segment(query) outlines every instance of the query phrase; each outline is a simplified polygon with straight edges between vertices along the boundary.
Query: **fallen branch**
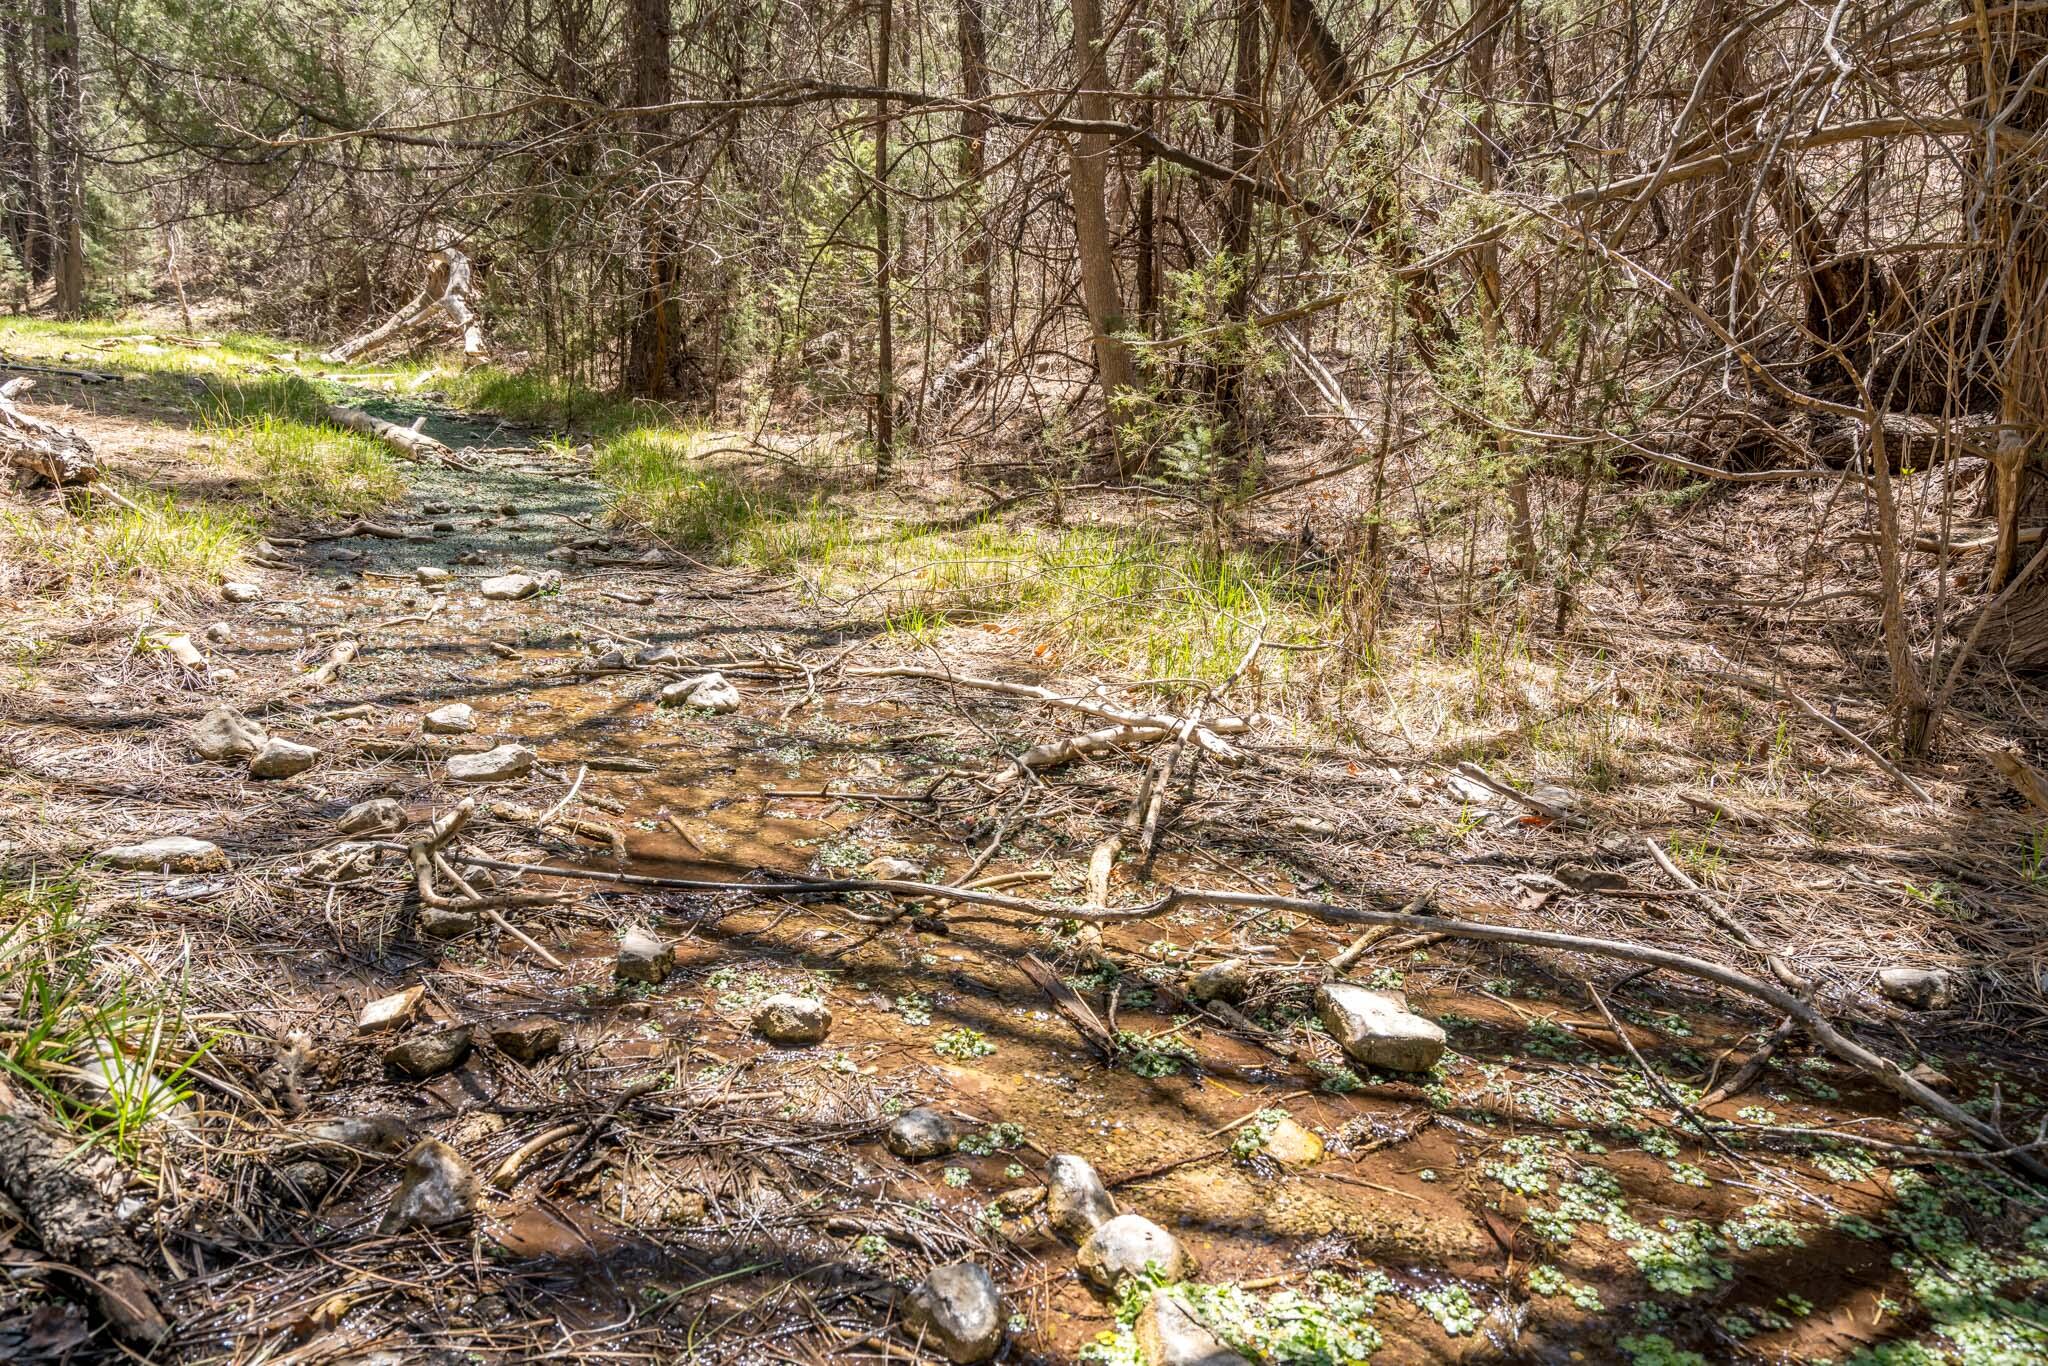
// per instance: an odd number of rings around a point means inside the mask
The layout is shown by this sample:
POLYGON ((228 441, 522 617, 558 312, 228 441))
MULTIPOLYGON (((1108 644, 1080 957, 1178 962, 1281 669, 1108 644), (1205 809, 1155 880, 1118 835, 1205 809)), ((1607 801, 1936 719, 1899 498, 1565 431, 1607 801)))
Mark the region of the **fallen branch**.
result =
POLYGON ((428 257, 426 286, 382 325, 324 352, 321 359, 330 364, 342 364, 413 328, 436 310, 443 312, 461 330, 465 355, 470 360, 482 359, 487 350, 470 297, 473 287, 471 262, 459 248, 450 244, 428 257))
MULTIPOLYGON (((1389 910, 1366 909, 1272 894, 1175 887, 1152 901, 1128 907, 1099 909, 1045 904, 1005 894, 910 881, 851 879, 791 879, 769 882, 700 881, 520 863, 457 852, 449 857, 465 865, 534 875, 678 890, 735 893, 759 897, 860 893, 907 897, 940 897, 1015 912, 1042 920, 1122 923, 1153 919, 1187 906, 1290 912, 1337 925, 1385 925, 1458 939, 1527 946, 1608 958, 1677 973, 1748 996, 1799 1022, 1823 1049, 1975 1140, 2002 1151, 2014 1147, 1997 1129, 1911 1076, 1898 1063, 1867 1048, 1837 1029, 1811 1002, 1778 985, 1701 958, 1633 942, 1389 910)), ((2048 1166, 2022 1150, 2010 1158, 2017 1171, 2048 1186, 2048 1166)))
POLYGON ((142 1253, 107 1200, 78 1164, 78 1144, 56 1133, 41 1118, 20 1108, 4 1085, 0 1083, 0 1189, 18 1206, 50 1261, 66 1266, 119 1338, 141 1348, 155 1347, 169 1335, 171 1328, 157 1304, 158 1293, 142 1253))
POLYGON ((20 409, 12 400, 34 387, 34 380, 19 378, 0 385, 0 457, 33 480, 59 488, 92 483, 100 473, 91 444, 77 432, 33 416, 20 409))
POLYGON ((425 417, 416 420, 413 426, 407 427, 381 419, 363 410, 337 404, 327 408, 327 417, 337 425, 382 442, 407 460, 432 460, 447 463, 454 458, 448 446, 421 432, 425 417))

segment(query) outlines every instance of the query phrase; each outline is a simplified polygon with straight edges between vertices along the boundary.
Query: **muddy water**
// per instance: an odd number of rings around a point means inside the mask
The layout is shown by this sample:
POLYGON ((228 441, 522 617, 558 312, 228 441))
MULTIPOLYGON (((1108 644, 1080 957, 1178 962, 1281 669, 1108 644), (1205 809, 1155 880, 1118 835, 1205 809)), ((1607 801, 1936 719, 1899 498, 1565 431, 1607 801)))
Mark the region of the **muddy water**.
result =
MULTIPOLYGON (((1881 1218, 1892 1197, 1877 1175, 1825 1180, 1809 1166, 1779 1163, 1766 1174, 1720 1161, 1647 1120, 1619 1040, 1540 966, 1503 959, 1472 966, 1440 949, 1361 968, 1385 984, 1404 974, 1414 1005, 1450 1028, 1454 1056, 1442 1079, 1355 1078, 1340 1091, 1286 1059, 1173 1014, 1140 972, 1243 951, 1274 967, 1327 957, 1341 942, 1315 926, 1188 916, 1107 930, 1102 945, 1128 976, 1102 973, 1079 944, 981 914, 868 926, 841 905, 754 904, 677 894, 653 912, 679 943, 677 974, 654 992, 622 991, 611 982, 611 932, 574 920, 525 922, 571 962, 566 977, 538 971, 508 939, 478 976, 483 1018, 542 1010, 568 1023, 571 1045, 625 1076, 661 1065, 721 1069, 780 1104, 811 1104, 820 1063, 898 1100, 938 1104, 971 1126, 1008 1125, 1002 1149, 913 1167, 888 1157, 869 1131, 834 1159, 874 1206, 927 1205, 975 1227, 1001 1192, 1036 1182, 1050 1153, 1081 1153, 1116 1184, 1119 1201, 1182 1234, 1210 1281, 1300 1287, 1315 1272, 1386 1278, 1376 1314, 1382 1361, 1620 1359, 1622 1339, 1655 1328, 1715 1359, 1838 1356, 1877 1339, 1900 1282, 1883 1245, 1834 1230, 1839 1215, 1881 1218), (1798 1217, 1800 1243, 1724 1249, 1701 1290, 1649 1292, 1626 1224, 1585 1219, 1562 1240, 1540 1216, 1585 1171, 1600 1171, 1636 1226, 1740 1220, 1765 1207, 1798 1217), (1159 1067, 1107 1063, 1014 965, 1028 951, 1059 964, 1117 1029, 1175 1041, 1159 1067), (829 1044, 800 1059, 766 1048, 746 1030, 753 1004, 782 988, 822 993, 836 1016, 829 1044), (1233 1126, 1264 1108, 1282 1108, 1329 1142, 1322 1162, 1293 1170, 1232 1153, 1233 1126), (1582 1294, 1530 1294, 1530 1267, 1559 1270, 1582 1294), (943 1046, 964 1037, 990 1046, 979 1058, 943 1046)), ((539 751, 542 774, 504 794, 527 806, 551 806, 581 770, 579 813, 623 836, 623 860, 592 839, 554 852, 596 868, 719 880, 765 870, 843 873, 880 854, 913 858, 941 880, 965 867, 970 836, 922 806, 815 792, 914 792, 962 757, 936 718, 880 701, 812 699, 788 675, 729 670, 747 696, 740 714, 717 718, 655 708, 656 675, 588 669, 609 645, 672 646, 705 663, 753 657, 766 646, 809 655, 839 641, 786 603, 754 600, 721 576, 566 564, 562 591, 519 604, 484 603, 473 580, 514 566, 539 573, 556 544, 604 540, 595 490, 568 468, 553 475, 428 476, 414 495, 416 521, 454 523, 437 542, 373 543, 365 560, 319 560, 331 589, 278 609, 279 629, 256 647, 304 652, 310 627, 427 616, 379 634, 396 647, 366 653, 351 682, 378 710, 333 724, 355 738, 416 739, 416 715, 452 700, 476 707, 480 729, 463 746, 515 738, 539 751), (458 582, 437 595, 408 582, 418 563, 449 566, 458 582), (604 595, 654 593, 645 607, 604 595)), ((581 1199, 519 1206, 487 1229, 506 1256, 542 1267, 548 1312, 593 1329, 647 1296, 747 1271, 706 1258, 678 1264, 635 1228, 690 1225, 703 1195, 626 1174, 581 1199)), ((1072 1253, 1021 1220, 1002 1225, 1031 1270, 1013 1279, 1025 1347, 1060 1361, 1115 1325, 1110 1305, 1071 1276, 1072 1253)), ((1778 1124, 1831 1124, 1893 1114, 1890 1101, 1810 1058, 1790 1057, 1757 1091, 1714 1112, 1764 1106, 1778 1124)), ((1673 1005, 1642 1016, 1630 1038, 1682 1076, 1727 1069, 1757 1024, 1673 1005)), ((1051 891, 1070 892, 1085 850, 1012 850, 987 871, 1054 871, 1051 891)), ((835 1233, 849 1258, 864 1220, 855 1215, 835 1233)), ((623 541, 587 553, 631 556, 623 541)))

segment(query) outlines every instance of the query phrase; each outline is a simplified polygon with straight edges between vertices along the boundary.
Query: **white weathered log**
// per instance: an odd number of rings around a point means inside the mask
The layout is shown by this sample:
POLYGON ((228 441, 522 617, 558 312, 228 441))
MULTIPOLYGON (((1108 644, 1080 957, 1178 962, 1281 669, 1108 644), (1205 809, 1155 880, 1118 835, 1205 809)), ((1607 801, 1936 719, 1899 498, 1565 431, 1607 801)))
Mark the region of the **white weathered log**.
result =
POLYGON ((372 330, 326 351, 321 358, 331 364, 345 363, 411 329, 437 311, 449 318, 461 332, 465 356, 473 361, 482 359, 488 352, 473 301, 473 270, 468 257, 457 247, 450 244, 432 255, 428 261, 426 286, 390 318, 372 330))
POLYGON ((434 438, 425 435, 419 428, 423 418, 409 428, 377 417, 363 410, 336 404, 327 409, 329 420, 340 426, 381 441, 405 458, 415 460, 427 459, 440 460, 449 457, 451 453, 448 447, 434 438))
POLYGON ((0 458, 34 480, 58 487, 88 484, 98 477, 99 471, 92 445, 79 433, 27 414, 13 400, 34 387, 34 380, 19 377, 0 386, 0 458))

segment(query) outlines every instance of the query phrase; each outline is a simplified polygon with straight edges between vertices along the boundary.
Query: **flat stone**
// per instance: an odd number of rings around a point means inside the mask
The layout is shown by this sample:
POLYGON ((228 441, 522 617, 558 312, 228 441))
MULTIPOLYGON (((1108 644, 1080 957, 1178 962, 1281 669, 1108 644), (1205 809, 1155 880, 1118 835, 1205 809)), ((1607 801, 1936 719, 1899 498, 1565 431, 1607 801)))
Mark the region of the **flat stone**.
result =
POLYGON ((410 823, 404 806, 392 797, 370 799, 353 805, 337 820, 337 829, 344 834, 354 835, 398 833, 410 823))
POLYGON ((503 744, 481 753, 451 755, 447 761, 447 775, 454 781, 472 783, 491 783, 517 780, 529 774, 537 757, 531 749, 519 744, 503 744))
POLYGON ((337 843, 314 851, 307 856, 303 869, 304 876, 315 883, 341 883, 359 880, 375 873, 387 859, 398 855, 372 842, 350 840, 337 843))
POLYGON ((1290 1116, 1283 1115, 1266 1127, 1261 1137, 1260 1150, 1265 1156, 1284 1166, 1301 1167, 1313 1165, 1321 1160, 1325 1152, 1324 1140, 1290 1116))
POLYGON ((491 1031, 492 1044, 519 1062, 530 1065, 559 1051, 563 1037, 559 1021, 543 1016, 530 1016, 496 1026, 491 1031))
POLYGON ((614 975, 618 980, 658 984, 665 980, 674 967, 673 947, 646 930, 637 927, 627 931, 620 942, 615 961, 614 975))
POLYGON ((412 1131, 406 1120, 394 1115, 374 1115, 369 1117, 349 1118, 326 1122, 313 1128, 307 1136, 316 1143, 334 1146, 354 1152, 366 1152, 393 1157, 405 1151, 413 1141, 412 1131))
POLYGON ((423 566, 416 567, 414 572, 415 580, 420 584, 430 586, 447 585, 451 580, 450 570, 437 566, 423 566))
POLYGON ((479 1194, 479 1184, 472 1168, 462 1156, 445 1143, 431 1139, 421 1142, 411 1153, 399 1187, 393 1196, 379 1230, 387 1235, 414 1229, 439 1229, 462 1223, 473 1217, 479 1194))
POLYGON ((423 719, 422 727, 428 734, 461 734, 476 730, 475 711, 470 705, 463 703, 451 703, 428 712, 423 719))
POLYGON ((101 858, 115 868, 127 871, 157 871, 186 874, 227 871, 230 862, 220 847, 208 841, 182 836, 166 836, 137 844, 112 847, 102 852, 101 858))
POLYGON ((1882 970, 1879 974, 1879 989, 1886 998, 1912 1009, 1930 1011, 1945 1009, 1953 1003, 1955 992, 1954 976, 1947 970, 1938 968, 1897 967, 1882 970))
POLYGON ((741 704, 740 692, 720 673, 715 672, 678 681, 662 688, 658 697, 658 706, 686 706, 717 713, 728 713, 738 710, 741 704))
POLYGON ((963 1262, 936 1268, 907 1294, 903 1310, 905 1322, 913 1335, 921 1335, 924 1348, 937 1351, 953 1363, 981 1363, 992 1359, 1001 1346, 1006 1320, 1002 1299, 989 1273, 979 1265, 963 1262))
POLYGON ((1436 1065, 1446 1048, 1447 1037, 1439 1025, 1408 1010, 1405 995, 1397 991, 1383 991, 1340 982, 1324 983, 1317 991, 1315 1001, 1319 1022, 1353 1060, 1366 1066, 1396 1071, 1427 1072, 1436 1065))
POLYGON ((414 1017, 423 999, 425 991, 424 984, 416 984, 400 992, 379 998, 366 1004, 359 1017, 358 1034, 364 1034, 393 1030, 401 1027, 414 1017))
POLYGON ((1105 1290, 1114 1291, 1125 1279, 1152 1270, 1164 1283, 1183 1280, 1193 1271, 1193 1261, 1177 1238, 1153 1221, 1136 1214, 1122 1214, 1101 1225, 1082 1243, 1077 1255, 1077 1267, 1088 1280, 1105 1290))
MULTIPOLYGON (((683 655, 672 644, 641 649, 635 656, 635 663, 645 666, 683 662, 683 655)), ((651 594, 649 600, 650 604, 652 600, 651 594)))
POLYGON ((832 1018, 829 1008, 818 998, 785 993, 772 996, 762 1003, 752 1022, 754 1031, 772 1043, 782 1046, 807 1046, 822 1042, 830 1030, 832 1018))
POLYGON ((1233 959, 1214 964, 1197 972, 1189 982, 1188 996, 1199 1004, 1221 1000, 1234 1003, 1243 1001, 1249 989, 1251 976, 1251 965, 1246 961, 1233 959))
POLYGON ((1145 1366, 1253 1366, 1248 1359, 1230 1349, 1196 1319, 1166 1290, 1154 1291, 1133 1327, 1133 1333, 1145 1366))
POLYGON ((445 908, 421 907, 417 922, 420 933, 432 938, 444 940, 458 938, 473 932, 480 926, 480 916, 476 913, 445 908))
POLYGON ((252 583, 240 581, 229 581, 221 584, 220 595, 223 600, 232 603, 243 604, 257 602, 263 596, 260 587, 252 583))
POLYGON ((469 1027, 458 1027, 409 1039, 386 1051, 383 1060, 384 1071, 394 1080, 422 1082, 451 1071, 467 1059, 473 1043, 469 1027))
POLYGON ((907 1160, 923 1160, 948 1154, 956 1149, 958 1140, 954 1125, 947 1117, 928 1107, 918 1107, 899 1116, 893 1121, 885 1135, 885 1145, 894 1155, 907 1160))
POLYGON ((539 592, 541 587, 540 580, 520 572, 483 579, 479 585, 479 590, 484 599, 500 601, 521 600, 533 596, 539 592))
POLYGON ((321 751, 315 747, 273 736, 268 738, 250 760, 249 772, 253 777, 265 779, 279 779, 294 776, 311 768, 321 757, 321 751))
POLYGON ((1057 1154, 1050 1159, 1045 1194, 1047 1221, 1057 1235, 1078 1243, 1086 1239, 1097 1229, 1117 1216, 1116 1205, 1096 1170, 1085 1158, 1071 1154, 1057 1154))
POLYGON ((921 882, 925 880, 925 870, 923 866, 910 860, 893 856, 881 856, 865 864, 860 870, 865 877, 882 881, 914 881, 921 882))
POLYGON ((232 707, 219 707, 210 711, 188 731, 188 741, 195 753, 204 759, 218 761, 251 757, 259 751, 268 737, 264 728, 232 707))

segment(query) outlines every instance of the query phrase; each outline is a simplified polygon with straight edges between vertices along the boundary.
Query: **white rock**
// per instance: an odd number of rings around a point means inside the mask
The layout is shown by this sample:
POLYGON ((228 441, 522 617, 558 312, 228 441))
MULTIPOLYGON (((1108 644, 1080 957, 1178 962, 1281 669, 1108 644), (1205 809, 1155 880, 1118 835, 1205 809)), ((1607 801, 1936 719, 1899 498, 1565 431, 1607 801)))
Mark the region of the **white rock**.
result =
POLYGON ((447 569, 436 566, 419 566, 414 571, 416 582, 429 586, 444 585, 450 582, 451 574, 447 569))
POLYGON ((337 822, 337 828, 341 833, 354 835, 395 833, 404 829, 409 822, 404 806, 394 798, 382 797, 359 802, 349 808, 337 822))
POLYGON ((762 1003, 753 1020, 754 1031, 778 1046, 809 1046, 823 1041, 831 1028, 832 1014, 823 1001, 813 997, 783 993, 772 996, 762 1003))
POLYGON ((1046 1211, 1048 1223, 1056 1234, 1079 1243, 1117 1215, 1115 1203, 1092 1164, 1082 1157, 1071 1154, 1058 1154, 1049 1159, 1046 1189, 1046 1211))
POLYGON ((688 706, 717 713, 728 713, 738 710, 741 704, 740 692, 720 673, 715 672, 668 684, 659 693, 658 704, 664 706, 688 706))
POLYGON ((220 595, 224 601, 241 604, 257 602, 262 596, 260 587, 252 583, 237 581, 228 581, 221 585, 220 595))
POLYGON ((1006 1320, 1002 1299, 987 1270, 970 1262, 937 1267, 907 1295, 904 1307, 905 1320, 913 1334, 921 1334, 925 1349, 935 1349, 953 1363, 980 1363, 992 1359, 1001 1346, 1006 1320))
POLYGON ((868 878, 883 881, 914 881, 921 882, 925 880, 925 870, 923 866, 913 861, 893 856, 881 856, 863 865, 860 871, 868 878))
POLYGON ((167 836, 136 844, 112 847, 102 852, 101 857, 114 868, 129 871, 160 871, 185 874, 226 871, 229 866, 229 859, 218 846, 208 841, 182 836, 167 836))
POLYGON ((447 774, 452 780, 469 783, 491 783, 509 781, 525 777, 531 770, 536 758, 535 752, 519 744, 502 744, 488 751, 472 754, 451 755, 447 762, 447 774))
POLYGON ((660 984, 673 968, 674 954, 671 946, 645 929, 635 927, 627 931, 620 943, 616 954, 614 976, 621 980, 660 984))
POLYGON ((537 594, 541 588, 540 581, 522 572, 483 579, 479 585, 479 590, 483 597, 490 600, 521 600, 537 594))
POLYGON ((210 711, 196 723, 188 734, 188 739, 194 751, 202 758, 216 761, 254 756, 268 737, 263 727, 231 707, 220 707, 210 711))
POLYGON ((373 1000, 365 1005, 359 1017, 358 1034, 365 1034, 395 1029, 412 1019, 424 998, 425 984, 416 984, 400 992, 373 1000))
POLYGON ((1248 1359, 1228 1348, 1165 1290, 1157 1290, 1152 1296, 1133 1327, 1133 1333, 1146 1366, 1252 1366, 1248 1359))
POLYGON ((388 1207, 379 1231, 386 1235, 414 1229, 435 1229, 463 1222, 474 1215, 480 1188, 473 1169, 453 1148, 437 1140, 428 1139, 419 1144, 411 1153, 400 1185, 388 1207))
POLYGON ((451 703, 427 713, 423 720, 423 729, 429 734, 459 734, 473 732, 476 728, 474 708, 464 703, 451 703))
POLYGON ((1882 970, 1879 974, 1879 988, 1888 999, 1917 1010, 1942 1010, 1953 1004, 1955 983, 1951 973, 1942 968, 1896 967, 1882 970))
POLYGON ((256 778, 273 779, 291 777, 312 767, 321 758, 321 752, 315 747, 271 736, 250 759, 249 773, 256 778))
POLYGON ((398 855, 372 842, 344 841, 315 851, 308 855, 303 870, 304 876, 313 881, 324 883, 339 883, 359 880, 376 872, 387 858, 394 858, 398 855))
POLYGON ((1318 1018, 1326 1030, 1353 1060, 1367 1066, 1397 1071, 1427 1072, 1440 1060, 1447 1044, 1446 1034, 1437 1024, 1408 1010, 1405 996, 1397 991, 1383 991, 1335 981, 1319 987, 1315 1000, 1318 1018))
POLYGON ((1123 1280, 1151 1269, 1166 1283, 1185 1279, 1193 1271, 1193 1261, 1177 1238, 1156 1223, 1137 1214, 1122 1214, 1101 1225, 1083 1243, 1077 1255, 1077 1267, 1087 1279, 1105 1290, 1115 1290, 1123 1280))

